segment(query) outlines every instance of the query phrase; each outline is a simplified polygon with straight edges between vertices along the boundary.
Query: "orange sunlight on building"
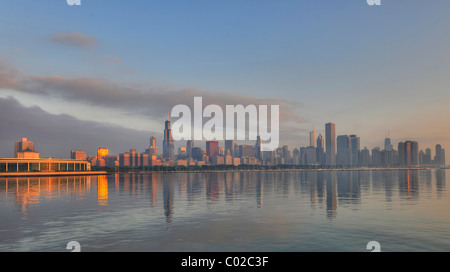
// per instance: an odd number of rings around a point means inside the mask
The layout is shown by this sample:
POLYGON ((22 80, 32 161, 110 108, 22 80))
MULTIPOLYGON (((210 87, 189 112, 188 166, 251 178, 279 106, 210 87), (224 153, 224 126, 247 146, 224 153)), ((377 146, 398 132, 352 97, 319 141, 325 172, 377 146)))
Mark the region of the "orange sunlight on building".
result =
POLYGON ((102 148, 98 148, 97 153, 97 159, 105 159, 103 158, 109 154, 109 150, 107 148, 101 147, 102 148))

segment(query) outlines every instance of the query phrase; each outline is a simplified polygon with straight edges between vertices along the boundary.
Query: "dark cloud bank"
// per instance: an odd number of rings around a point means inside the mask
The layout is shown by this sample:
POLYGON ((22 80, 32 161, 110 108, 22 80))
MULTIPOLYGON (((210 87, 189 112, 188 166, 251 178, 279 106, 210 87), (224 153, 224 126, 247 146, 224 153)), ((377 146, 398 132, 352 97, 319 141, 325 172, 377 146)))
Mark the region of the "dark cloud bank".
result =
MULTIPOLYGON (((24 136, 35 143, 35 149, 41 153, 41 157, 56 157, 69 158, 71 149, 79 149, 84 150, 90 155, 94 155, 97 147, 104 146, 110 149, 110 153, 116 154, 127 151, 131 148, 134 148, 141 152, 148 146, 150 134, 149 132, 130 129, 108 124, 80 120, 68 115, 55 115, 47 112, 38 107, 25 107, 12 97, 7 98, 0 98, 0 157, 13 157, 14 141, 20 140, 24 136)), ((158 138, 162 135, 154 134, 158 138)))

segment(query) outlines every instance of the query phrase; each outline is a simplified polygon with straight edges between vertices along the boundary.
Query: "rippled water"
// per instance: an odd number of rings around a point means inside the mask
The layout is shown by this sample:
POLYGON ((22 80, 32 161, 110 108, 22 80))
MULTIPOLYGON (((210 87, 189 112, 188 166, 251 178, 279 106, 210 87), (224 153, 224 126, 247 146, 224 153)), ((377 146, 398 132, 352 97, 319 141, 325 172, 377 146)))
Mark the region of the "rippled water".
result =
POLYGON ((382 251, 450 251, 450 205, 447 187, 449 176, 448 170, 392 170, 388 171, 329 171, 307 172, 253 172, 113 174, 108 176, 18 178, 0 179, 0 251, 67 251, 66 246, 69 241, 78 241, 82 251, 287 251, 366 251, 368 241, 379 241, 382 251))

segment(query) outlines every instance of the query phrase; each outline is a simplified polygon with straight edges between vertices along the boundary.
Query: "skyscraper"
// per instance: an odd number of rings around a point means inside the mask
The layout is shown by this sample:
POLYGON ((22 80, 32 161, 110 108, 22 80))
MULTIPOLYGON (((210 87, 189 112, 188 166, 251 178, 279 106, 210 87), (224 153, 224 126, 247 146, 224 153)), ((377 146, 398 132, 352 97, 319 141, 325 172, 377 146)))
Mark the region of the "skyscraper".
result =
POLYGON ((351 164, 352 166, 356 166, 360 165, 360 137, 358 137, 355 135, 350 135, 350 146, 351 164))
POLYGON ((387 151, 393 151, 393 145, 391 143, 391 139, 389 138, 385 138, 384 150, 385 149, 387 151))
POLYGON ((262 159, 261 152, 261 140, 260 136, 257 136, 257 138, 255 146, 255 157, 258 159, 262 159))
POLYGON ((174 155, 174 143, 171 132, 169 116, 167 116, 167 118, 165 122, 164 139, 163 142, 163 157, 167 159, 173 159, 174 155))
POLYGON ((315 140, 315 130, 314 130, 310 132, 310 145, 308 146, 315 147, 316 147, 315 142, 316 138, 315 140))
POLYGON ((360 165, 366 167, 370 165, 371 163, 370 157, 370 153, 367 147, 365 147, 365 148, 361 150, 360 155, 360 165))
POLYGON ((215 156, 219 155, 219 145, 218 141, 207 141, 206 144, 206 154, 210 159, 214 157, 215 156))
POLYGON ((192 149, 194 146, 194 141, 192 140, 188 140, 186 143, 186 150, 187 156, 188 158, 192 158, 192 149))
POLYGON ((235 155, 235 145, 234 140, 225 140, 225 154, 227 154, 229 150, 230 155, 234 157, 235 155))
POLYGON ((319 136, 317 138, 316 156, 316 160, 319 165, 323 165, 325 162, 324 150, 325 150, 323 137, 322 136, 320 133, 319 136))
POLYGON ((419 165, 419 149, 418 142, 412 141, 408 141, 404 142, 400 142, 398 145, 398 149, 399 163, 402 166, 419 165))
POLYGON ((437 144, 435 148, 435 155, 434 164, 441 166, 444 166, 445 164, 445 151, 440 144, 437 144))
POLYGON ((341 135, 337 136, 337 146, 336 163, 337 165, 346 166, 350 164, 350 140, 349 136, 345 135, 341 135))
POLYGON ((198 147, 193 147, 191 152, 192 156, 193 159, 199 161, 203 161, 204 150, 202 148, 198 147))
POLYGON ((325 129, 326 139, 325 138, 326 144, 326 165, 328 165, 332 166, 336 165, 336 140, 335 127, 335 123, 330 122, 325 125, 325 129))

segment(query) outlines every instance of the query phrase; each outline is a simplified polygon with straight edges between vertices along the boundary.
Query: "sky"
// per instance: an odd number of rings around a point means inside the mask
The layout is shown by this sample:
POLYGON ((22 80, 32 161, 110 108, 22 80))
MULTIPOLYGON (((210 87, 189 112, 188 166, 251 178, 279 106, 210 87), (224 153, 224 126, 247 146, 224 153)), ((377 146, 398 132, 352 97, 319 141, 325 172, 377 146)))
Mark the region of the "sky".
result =
POLYGON ((336 122, 336 135, 355 134, 361 137, 361 148, 383 147, 384 139, 388 134, 395 146, 399 141, 417 140, 421 149, 432 148, 438 143, 450 151, 449 101, 450 71, 450 2, 446 0, 382 0, 382 6, 368 6, 365 0, 340 1, 334 0, 188 0, 158 1, 81 0, 82 6, 68 6, 64 0, 31 1, 23 0, 4 0, 0 12, 0 157, 10 157, 13 153, 13 142, 25 137, 34 142, 41 156, 68 157, 71 149, 81 149, 94 156, 97 147, 106 146, 116 155, 134 148, 141 152, 147 148, 150 136, 154 135, 161 147, 165 116, 177 103, 192 105, 194 96, 203 96, 204 105, 280 104, 280 145, 289 145, 291 149, 309 144, 309 130, 324 135, 325 122, 336 122))

